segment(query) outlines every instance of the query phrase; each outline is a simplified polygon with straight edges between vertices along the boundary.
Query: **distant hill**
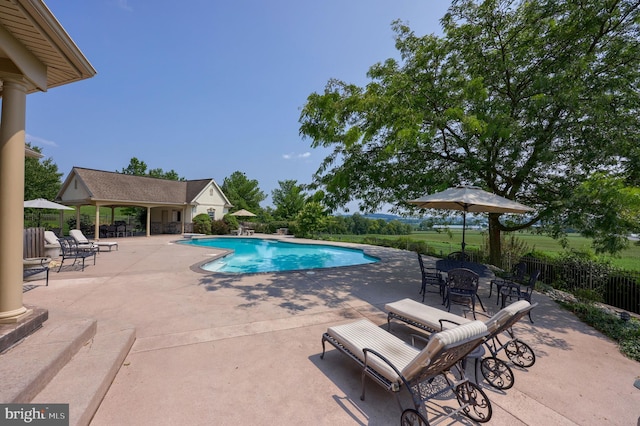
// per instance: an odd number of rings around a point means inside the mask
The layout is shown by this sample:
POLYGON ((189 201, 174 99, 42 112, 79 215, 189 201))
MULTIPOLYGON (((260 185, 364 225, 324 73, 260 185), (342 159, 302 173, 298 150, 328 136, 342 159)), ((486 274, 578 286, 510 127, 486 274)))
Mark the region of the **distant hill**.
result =
POLYGON ((410 217, 404 217, 396 215, 391 214, 377 213, 367 214, 363 215, 364 218, 375 220, 382 219, 386 221, 391 221, 396 220, 403 223, 408 223, 413 224, 422 222, 424 219, 420 218, 410 217))

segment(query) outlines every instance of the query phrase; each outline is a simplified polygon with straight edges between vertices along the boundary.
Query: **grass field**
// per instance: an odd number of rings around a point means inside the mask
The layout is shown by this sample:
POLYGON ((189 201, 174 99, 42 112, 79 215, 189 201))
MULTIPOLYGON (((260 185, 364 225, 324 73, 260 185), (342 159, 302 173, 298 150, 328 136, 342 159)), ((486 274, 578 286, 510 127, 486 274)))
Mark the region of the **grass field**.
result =
MULTIPOLYGON (((444 254, 460 250, 462 239, 462 231, 457 229, 433 231, 416 231, 408 237, 413 240, 423 241, 436 252, 444 254)), ((559 256, 564 250, 559 241, 547 236, 522 231, 514 233, 515 237, 525 243, 529 251, 542 252, 550 256, 559 256)), ((617 267, 629 270, 640 270, 640 246, 632 242, 630 246, 615 257, 604 257, 617 267)), ((568 241, 570 249, 593 252, 590 239, 585 238, 578 234, 569 234, 568 241)), ((465 239, 468 249, 479 249, 487 234, 476 230, 467 230, 465 239)), ((392 239, 397 240, 399 236, 370 235, 370 237, 392 239)), ((353 238, 360 239, 365 236, 343 236, 352 240, 353 238)))

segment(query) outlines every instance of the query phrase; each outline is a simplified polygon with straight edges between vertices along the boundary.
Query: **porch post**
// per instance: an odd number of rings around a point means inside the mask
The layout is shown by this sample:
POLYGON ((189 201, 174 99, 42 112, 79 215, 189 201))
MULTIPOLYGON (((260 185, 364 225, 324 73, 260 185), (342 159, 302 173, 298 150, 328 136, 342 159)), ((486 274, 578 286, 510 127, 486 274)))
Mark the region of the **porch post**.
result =
POLYGON ((95 223, 94 228, 94 240, 98 241, 100 238, 99 230, 100 224, 99 225, 100 215, 100 208, 99 204, 96 203, 95 223))
POLYGON ((151 207, 147 207, 146 227, 146 236, 149 237, 150 235, 151 211, 151 207))
POLYGON ((2 82, 2 108, 0 122, 0 217, 3 223, 0 241, 0 323, 14 323, 29 315, 31 311, 23 306, 23 260, 24 199, 25 135, 26 96, 27 87, 24 80, 17 78, 4 78, 2 82))

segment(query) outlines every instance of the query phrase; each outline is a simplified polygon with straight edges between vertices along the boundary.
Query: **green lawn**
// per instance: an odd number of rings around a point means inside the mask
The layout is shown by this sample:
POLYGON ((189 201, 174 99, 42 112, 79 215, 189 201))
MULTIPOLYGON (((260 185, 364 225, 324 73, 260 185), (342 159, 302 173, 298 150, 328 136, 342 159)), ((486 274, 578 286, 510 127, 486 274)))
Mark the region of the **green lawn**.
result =
MULTIPOLYGON (((415 231, 408 238, 425 242, 438 253, 446 254, 461 249, 462 231, 457 229, 448 231, 443 230, 439 232, 435 231, 415 231)), ((550 237, 524 231, 514 233, 516 237, 526 243, 530 251, 538 251, 552 256, 560 254, 563 250, 560 242, 550 237)), ((630 270, 640 270, 640 247, 632 242, 630 246, 616 257, 607 257, 615 266, 630 270)), ((578 234, 569 234, 568 239, 570 248, 583 251, 591 251, 591 240, 583 237, 578 234)), ((479 249, 485 237, 481 231, 473 230, 466 230, 466 238, 467 248, 474 249, 479 249)), ((401 236, 370 235, 370 237, 393 239, 397 239, 401 236)), ((342 236, 346 239, 356 238, 365 236, 342 236)))

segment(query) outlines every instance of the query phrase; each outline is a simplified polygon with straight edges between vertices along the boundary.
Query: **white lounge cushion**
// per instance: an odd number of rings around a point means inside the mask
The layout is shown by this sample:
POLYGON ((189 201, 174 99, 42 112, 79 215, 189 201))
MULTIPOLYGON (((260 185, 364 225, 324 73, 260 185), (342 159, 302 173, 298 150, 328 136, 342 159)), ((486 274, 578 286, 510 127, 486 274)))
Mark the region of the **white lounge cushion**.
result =
MULTIPOLYGON (((328 328, 327 333, 364 362, 363 348, 372 349, 386 357, 393 365, 401 371, 418 355, 420 351, 392 334, 380 328, 368 320, 363 319, 355 322, 328 328)), ((369 354, 367 361, 370 366, 392 383, 401 383, 400 377, 385 363, 378 358, 369 354)))
POLYGON ((462 324, 470 322, 471 320, 434 307, 428 306, 414 300, 407 298, 392 303, 386 304, 385 309, 389 312, 402 316, 417 323, 422 324, 433 330, 437 331, 441 330, 440 320, 448 320, 442 323, 442 329, 446 330, 454 327, 458 324, 462 324))
POLYGON ((44 236, 46 243, 47 244, 51 245, 60 246, 60 244, 58 240, 58 238, 53 231, 44 231, 44 236))
POLYGON ((509 305, 502 309, 485 322, 490 333, 494 333, 495 331, 500 329, 514 316, 518 314, 522 311, 526 310, 530 307, 530 303, 525 300, 521 300, 509 305))
MULTIPOLYGON (((388 311, 417 323, 422 324, 434 330, 441 330, 440 320, 447 320, 442 322, 442 328, 445 330, 456 327, 456 324, 465 324, 470 322, 471 320, 434 307, 428 306, 414 300, 406 298, 396 302, 390 303, 385 305, 385 309, 388 311)), ((504 324, 514 316, 530 307, 530 303, 525 300, 521 300, 507 306, 495 314, 485 322, 487 329, 490 334, 501 328, 504 324)))

